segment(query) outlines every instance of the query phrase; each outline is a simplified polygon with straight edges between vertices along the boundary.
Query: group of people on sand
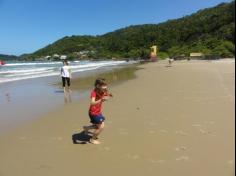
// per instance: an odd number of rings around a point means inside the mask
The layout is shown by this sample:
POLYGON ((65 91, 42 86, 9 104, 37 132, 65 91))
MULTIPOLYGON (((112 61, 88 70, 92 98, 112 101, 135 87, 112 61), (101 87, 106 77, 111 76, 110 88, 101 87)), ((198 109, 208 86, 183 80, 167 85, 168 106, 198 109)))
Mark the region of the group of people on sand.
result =
MULTIPOLYGON (((94 88, 91 92, 90 99, 90 104, 88 114, 90 119, 91 125, 87 126, 84 126, 83 129, 85 134, 88 134, 90 130, 93 130, 92 134, 93 134, 89 142, 93 144, 100 144, 99 140, 98 142, 98 137, 104 128, 104 124, 105 118, 102 113, 102 106, 103 102, 107 101, 110 97, 114 97, 113 96, 112 94, 108 92, 106 80, 103 78, 97 78, 94 84, 94 88)), ((72 72, 68 62, 67 60, 63 61, 63 65, 61 68, 62 85, 63 87, 64 92, 66 93, 66 84, 68 88, 68 91, 70 91, 71 80, 72 76, 72 72)))

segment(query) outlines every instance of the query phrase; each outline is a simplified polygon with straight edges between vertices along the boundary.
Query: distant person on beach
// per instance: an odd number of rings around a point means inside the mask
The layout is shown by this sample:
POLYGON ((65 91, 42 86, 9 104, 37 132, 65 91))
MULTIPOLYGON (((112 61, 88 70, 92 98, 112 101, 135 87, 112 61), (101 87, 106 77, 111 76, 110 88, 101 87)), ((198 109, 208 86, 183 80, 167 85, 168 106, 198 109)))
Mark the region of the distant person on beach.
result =
POLYGON ((102 131, 104 127, 104 124, 105 118, 102 113, 102 103, 107 100, 114 95, 108 93, 107 88, 107 84, 105 80, 106 79, 100 78, 96 79, 94 86, 96 86, 95 87, 91 94, 90 99, 91 97, 89 112, 90 122, 93 124, 90 126, 84 126, 83 128, 85 133, 89 133, 87 132, 91 129, 94 129, 93 135, 90 140, 90 143, 95 144, 100 144, 99 140, 98 142, 98 137, 99 135, 102 131))
POLYGON ((62 81, 64 92, 66 92, 66 83, 67 85, 69 90, 70 90, 71 78, 72 77, 71 74, 71 69, 68 63, 69 62, 65 60, 64 62, 63 60, 63 67, 61 67, 61 73, 62 81))
POLYGON ((171 66, 173 61, 175 60, 170 58, 168 59, 169 65, 170 66, 171 66))

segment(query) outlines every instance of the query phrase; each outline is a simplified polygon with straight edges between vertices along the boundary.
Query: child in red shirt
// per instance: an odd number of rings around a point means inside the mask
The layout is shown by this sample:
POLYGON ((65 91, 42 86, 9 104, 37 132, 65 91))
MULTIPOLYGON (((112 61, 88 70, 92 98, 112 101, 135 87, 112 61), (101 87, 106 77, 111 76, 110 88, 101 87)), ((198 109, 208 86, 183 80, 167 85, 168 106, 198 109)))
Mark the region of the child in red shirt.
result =
POLYGON ((90 104, 89 113, 90 120, 93 125, 89 126, 85 126, 83 127, 85 132, 87 133, 90 129, 95 129, 95 130, 91 139, 90 140, 91 143, 94 144, 100 144, 100 143, 97 139, 98 136, 102 131, 104 127, 104 124, 105 118, 102 114, 102 103, 107 100, 109 96, 112 97, 112 94, 109 94, 107 90, 107 85, 104 78, 98 78, 95 82, 95 88, 91 93, 91 97, 90 95, 91 100, 90 104))

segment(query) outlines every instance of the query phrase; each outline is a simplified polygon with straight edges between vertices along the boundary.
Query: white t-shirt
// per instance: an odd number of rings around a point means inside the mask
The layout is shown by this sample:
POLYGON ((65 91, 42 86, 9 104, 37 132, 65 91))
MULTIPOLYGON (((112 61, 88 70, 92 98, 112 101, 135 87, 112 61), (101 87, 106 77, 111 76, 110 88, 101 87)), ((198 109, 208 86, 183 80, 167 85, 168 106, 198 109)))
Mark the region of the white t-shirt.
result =
POLYGON ((71 74, 71 68, 70 67, 66 65, 66 66, 61 67, 61 76, 64 77, 70 78, 71 74))

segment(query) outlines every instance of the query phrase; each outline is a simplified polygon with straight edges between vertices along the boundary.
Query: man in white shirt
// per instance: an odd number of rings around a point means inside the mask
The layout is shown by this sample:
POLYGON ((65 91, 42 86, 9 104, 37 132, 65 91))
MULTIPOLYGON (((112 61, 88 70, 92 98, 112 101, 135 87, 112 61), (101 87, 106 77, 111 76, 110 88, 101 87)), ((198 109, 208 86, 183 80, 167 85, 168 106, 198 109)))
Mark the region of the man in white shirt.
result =
POLYGON ((65 93, 66 89, 65 87, 67 82, 68 89, 70 90, 70 85, 71 73, 71 69, 67 61, 63 61, 63 67, 61 67, 61 72, 62 82, 64 90, 65 93))

